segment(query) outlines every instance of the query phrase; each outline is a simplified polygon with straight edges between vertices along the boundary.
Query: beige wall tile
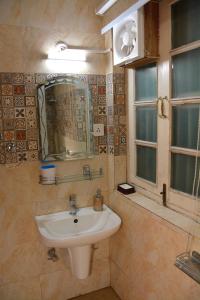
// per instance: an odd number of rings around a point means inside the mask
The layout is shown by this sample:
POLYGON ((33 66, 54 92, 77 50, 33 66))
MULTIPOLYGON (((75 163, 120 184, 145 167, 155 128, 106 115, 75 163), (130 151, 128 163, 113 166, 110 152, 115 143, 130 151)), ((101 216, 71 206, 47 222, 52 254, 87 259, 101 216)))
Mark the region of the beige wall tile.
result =
MULTIPOLYGON (((187 234, 180 230, 177 230, 173 225, 168 226, 166 222, 144 209, 134 204, 118 193, 111 194, 111 205, 114 209, 122 217, 122 228, 110 239, 110 252, 111 260, 115 267, 111 266, 111 285, 118 293, 124 299, 144 300, 149 299, 165 300, 198 299, 200 292, 200 288, 198 284, 174 266, 176 256, 186 250, 187 238, 187 234), (118 270, 118 276, 116 276, 116 267, 118 270), (127 290, 127 277, 128 279, 128 293, 127 290)), ((194 248, 199 246, 198 241, 193 243, 194 248)))
POLYGON ((0 299, 5 300, 42 300, 41 296, 40 283, 38 278, 34 278, 31 280, 23 280, 25 281, 10 284, 0 287, 0 299))
POLYGON ((91 275, 86 279, 82 280, 78 280, 72 276, 69 270, 60 271, 43 275, 40 276, 42 295, 42 299, 47 300, 65 300, 83 294, 109 286, 110 282, 109 262, 108 258, 103 258, 101 259, 97 259, 93 262, 91 275))

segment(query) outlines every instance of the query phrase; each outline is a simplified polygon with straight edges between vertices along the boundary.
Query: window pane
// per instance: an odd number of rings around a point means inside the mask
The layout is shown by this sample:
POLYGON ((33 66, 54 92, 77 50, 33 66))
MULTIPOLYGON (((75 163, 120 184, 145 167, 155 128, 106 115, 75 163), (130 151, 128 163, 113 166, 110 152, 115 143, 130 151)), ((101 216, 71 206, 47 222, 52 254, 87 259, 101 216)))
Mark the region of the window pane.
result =
POLYGON ((137 176, 138 176, 152 182, 156 182, 156 149, 148 147, 142 146, 137 146, 137 176))
POLYGON ((200 1, 198 0, 181 0, 183 1, 179 1, 172 5, 171 11, 172 21, 172 48, 176 48, 180 46, 200 39, 200 1))
POLYGON ((172 94, 173 98, 182 97, 186 97, 199 96, 200 94, 200 48, 186 52, 186 53, 179 54, 172 57, 172 94))
POLYGON ((135 76, 136 100, 136 101, 147 100, 153 100, 157 99, 157 69, 156 64, 150 64, 146 66, 141 68, 136 69, 135 76))
POLYGON ((198 127, 199 105, 197 104, 193 104, 191 105, 182 105, 176 106, 172 108, 172 145, 175 146, 179 147, 197 149, 198 127))
POLYGON ((157 140, 157 111, 155 107, 137 107, 136 110, 136 139, 153 142, 156 142, 157 140))
MULTIPOLYGON (((192 194, 193 182, 194 178, 195 166, 195 158, 196 157, 179 154, 172 154, 172 159, 171 164, 172 162, 171 173, 171 187, 177 190, 190 194, 192 194)), ((200 170, 197 170, 197 175, 199 171, 200 170)))

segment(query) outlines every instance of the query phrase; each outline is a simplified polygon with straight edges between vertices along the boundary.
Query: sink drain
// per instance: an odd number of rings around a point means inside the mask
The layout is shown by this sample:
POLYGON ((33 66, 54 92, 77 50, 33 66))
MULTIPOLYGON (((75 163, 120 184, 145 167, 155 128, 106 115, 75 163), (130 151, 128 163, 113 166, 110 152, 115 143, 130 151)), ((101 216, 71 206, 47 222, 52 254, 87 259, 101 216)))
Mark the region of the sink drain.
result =
POLYGON ((74 223, 78 223, 78 219, 74 219, 74 223))

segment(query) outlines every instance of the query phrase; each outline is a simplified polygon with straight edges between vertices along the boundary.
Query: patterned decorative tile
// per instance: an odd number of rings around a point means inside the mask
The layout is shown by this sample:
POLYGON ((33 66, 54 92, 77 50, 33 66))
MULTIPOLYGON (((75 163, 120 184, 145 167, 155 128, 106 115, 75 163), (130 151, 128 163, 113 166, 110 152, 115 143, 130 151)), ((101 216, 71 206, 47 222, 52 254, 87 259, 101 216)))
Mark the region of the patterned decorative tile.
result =
POLYGON ((2 107, 13 107, 14 104, 13 100, 13 96, 2 96, 2 101, 1 99, 2 104, 2 107))
POLYGON ((38 131, 35 129, 27 129, 27 140, 37 140, 38 138, 38 131))
POLYGON ((25 106, 25 100, 24 96, 14 96, 14 105, 17 107, 21 107, 25 106))
POLYGON ((16 151, 22 151, 20 152, 25 151, 27 150, 27 142, 25 141, 17 141, 16 144, 16 151))
POLYGON ((114 86, 112 83, 108 83, 106 86, 106 94, 110 95, 114 94, 114 89, 115 91, 114 86))
POLYGON ((112 116, 113 114, 113 106, 107 106, 107 112, 108 116, 112 116))
POLYGON ((121 136, 120 139, 120 144, 126 144, 126 136, 121 136))
POLYGON ((15 128, 15 120, 13 119, 3 119, 3 129, 6 130, 14 130, 15 128))
POLYGON ((114 147, 113 146, 109 146, 109 154, 114 154, 114 147))
POLYGON ((28 156, 27 153, 28 152, 18 152, 17 155, 17 161, 19 162, 23 161, 27 161, 28 156))
POLYGON ((119 116, 119 124, 122 125, 126 125, 126 116, 119 116))
POLYGON ((119 134, 122 136, 126 136, 126 126, 122 126, 124 125, 120 126, 119 127, 119 134))
POLYGON ((88 76, 86 75, 78 75, 78 78, 82 81, 86 83, 88 83, 88 76))
POLYGON ((113 95, 106 95, 106 101, 108 106, 113 106, 114 102, 113 104, 114 100, 113 102, 114 98, 113 95))
POLYGON ((3 118, 6 119, 13 119, 15 115, 15 112, 13 108, 4 108, 3 111, 3 118))
POLYGON ((1 78, 0 76, 1 83, 6 83, 7 84, 12 83, 12 74, 10 73, 1 73, 1 78))
POLYGON ((100 85, 105 85, 106 83, 106 76, 104 75, 97 75, 97 84, 100 85))
POLYGON ((124 94, 125 92, 124 88, 124 84, 116 84, 115 86, 115 90, 116 94, 124 94))
POLYGON ((106 154, 107 152, 107 145, 100 145, 99 148, 99 154, 106 154))
POLYGON ((102 95, 104 96, 99 96, 98 99, 98 103, 99 105, 104 106, 106 105, 106 95, 102 95))
POLYGON ((109 73, 111 74, 106 74, 106 84, 110 84, 113 83, 113 73, 109 73))
POLYGON ((0 164, 5 164, 6 162, 5 154, 0 153, 0 164))
POLYGON ((15 84, 23 84, 24 82, 24 77, 23 73, 16 73, 12 74, 12 82, 15 84))
POLYGON ((13 141, 9 141, 11 142, 5 142, 5 152, 8 153, 13 152, 11 153, 16 152, 16 143, 13 141))
POLYGON ((41 84, 45 82, 46 80, 46 74, 38 73, 36 73, 35 76, 35 80, 36 84, 41 84))
POLYGON ((107 144, 107 136, 100 136, 98 139, 98 143, 99 145, 103 145, 107 144))
POLYGON ((125 97, 122 93, 122 95, 116 95, 115 98, 115 103, 118 104, 124 104, 125 102, 125 97))
POLYGON ((38 148, 38 142, 36 141, 28 141, 28 149, 31 150, 37 150, 38 148))
POLYGON ((29 96, 25 97, 26 99, 26 106, 35 106, 36 104, 35 97, 33 96, 29 96))
POLYGON ((88 75, 88 83, 91 84, 96 84, 97 82, 97 76, 95 75, 88 75))
POLYGON ((33 74, 27 73, 29 74, 24 74, 24 83, 35 83, 35 75, 33 74))
POLYGON ((36 119, 36 108, 34 107, 26 107, 26 118, 30 120, 32 120, 36 119))
POLYGON ((97 85, 91 84, 90 83, 89 87, 91 94, 92 98, 93 97, 98 95, 97 85))
POLYGON ((20 140, 21 141, 22 140, 26 140, 26 130, 16 130, 15 135, 16 133, 16 140, 20 140))
POLYGON ((17 155, 14 151, 14 153, 10 152, 11 153, 6 153, 6 155, 5 159, 6 163, 16 163, 17 161, 17 155))
POLYGON ((98 115, 106 115, 106 106, 99 106, 98 109, 98 115))
POLYGON ((120 154, 119 150, 119 146, 117 145, 115 145, 114 148, 114 154, 115 156, 119 156, 120 154))
POLYGON ((14 95, 24 95, 25 93, 25 86, 23 85, 15 85, 13 86, 14 90, 14 95))
POLYGON ((5 153, 5 143, 4 142, 0 142, 0 151, 1 155, 3 153, 5 153))
POLYGON ((116 83, 124 83, 125 81, 125 74, 123 73, 114 73, 113 76, 113 82, 116 83))
POLYGON ((108 143, 108 145, 113 145, 114 143, 114 135, 108 135, 107 139, 108 143))
POLYGON ((15 121, 15 128, 18 129, 26 129, 26 119, 24 118, 17 118, 15 121))
POLYGON ((15 118, 25 118, 25 107, 21 107, 19 108, 15 108, 15 118))
POLYGON ((46 74, 46 79, 49 80, 53 79, 59 76, 59 74, 55 73, 48 73, 50 74, 46 74))
POLYGON ((37 120, 28 120, 30 119, 26 120, 27 124, 27 129, 36 128, 37 128, 37 120))
POLYGON ((1 87, 1 91, 2 95, 8 96, 12 96, 13 94, 13 88, 12 84, 2 84, 1 87))
POLYGON ((118 105, 118 114, 119 116, 124 115, 126 115, 126 110, 124 105, 118 105))
POLYGON ((113 125, 113 116, 108 116, 107 119, 107 124, 109 125, 113 125))
POLYGON ((106 95, 106 86, 105 85, 103 86, 98 86, 98 95, 103 96, 101 95, 106 95))
POLYGON ((8 131, 4 131, 4 140, 6 141, 10 141, 15 139, 15 136, 14 131, 10 130, 8 131))
POLYGON ((28 160, 31 161, 37 161, 38 159, 38 151, 29 151, 27 152, 28 158, 28 160))
POLYGON ((25 92, 26 96, 35 96, 36 94, 36 86, 33 84, 26 84, 25 87, 25 92))

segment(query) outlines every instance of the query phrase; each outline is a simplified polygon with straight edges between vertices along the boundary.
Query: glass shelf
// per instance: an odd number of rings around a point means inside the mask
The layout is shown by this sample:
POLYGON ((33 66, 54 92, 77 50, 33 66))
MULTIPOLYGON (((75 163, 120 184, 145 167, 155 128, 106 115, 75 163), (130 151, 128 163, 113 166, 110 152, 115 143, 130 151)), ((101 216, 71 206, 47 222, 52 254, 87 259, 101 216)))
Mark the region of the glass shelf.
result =
POLYGON ((56 175, 55 180, 46 179, 41 176, 40 175, 39 183, 43 185, 57 185, 63 183, 74 182, 79 181, 92 180, 100 178, 102 178, 104 174, 103 173, 103 168, 99 168, 99 170, 97 171, 93 170, 89 170, 89 172, 81 174, 68 175, 64 176, 57 176, 56 175))

